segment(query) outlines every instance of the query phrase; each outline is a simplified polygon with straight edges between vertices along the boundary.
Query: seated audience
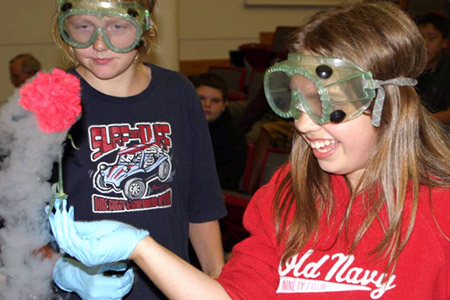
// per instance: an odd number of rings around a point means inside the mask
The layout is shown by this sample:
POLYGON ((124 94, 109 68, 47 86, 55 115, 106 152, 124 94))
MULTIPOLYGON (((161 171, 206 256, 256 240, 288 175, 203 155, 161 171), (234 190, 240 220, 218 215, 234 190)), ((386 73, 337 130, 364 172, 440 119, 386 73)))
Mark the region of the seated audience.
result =
POLYGON ((245 133, 247 143, 252 144, 256 144, 261 131, 262 125, 266 123, 281 121, 284 119, 275 114, 270 108, 267 102, 264 92, 264 88, 262 86, 261 88, 253 99, 249 99, 248 103, 245 108, 239 123, 241 128, 245 133))
POLYGON ((256 141, 254 154, 251 166, 250 181, 248 191, 252 195, 260 186, 260 182, 263 169, 263 165, 266 157, 265 157, 269 148, 274 148, 289 151, 292 146, 292 141, 294 134, 295 128, 293 119, 282 119, 284 120, 263 123, 259 132, 259 135, 256 141))
POLYGON ((34 76, 37 72, 41 70, 41 64, 35 57, 28 53, 24 53, 16 56, 9 61, 9 65, 10 79, 12 84, 16 87, 20 86, 28 79, 34 76))
POLYGON ((247 147, 244 134, 236 125, 227 107, 227 86, 221 77, 212 73, 202 73, 204 74, 193 75, 189 77, 196 89, 201 100, 206 119, 208 124, 213 147, 217 171, 222 189, 233 190, 238 190, 241 177, 245 166, 247 147))
POLYGON ((429 13, 417 18, 417 22, 419 29, 425 40, 427 51, 427 64, 424 72, 418 78, 418 82, 417 89, 424 105, 438 120, 445 124, 450 125, 450 86, 449 82, 450 74, 450 56, 445 53, 448 40, 447 36, 448 32, 448 23, 446 17, 436 13, 429 13))
MULTIPOLYGON (((240 127, 244 130, 246 137, 247 143, 256 144, 262 129, 262 125, 266 123, 285 121, 286 120, 276 115, 270 108, 267 102, 264 91, 264 87, 262 85, 257 93, 253 98, 249 99, 241 118, 239 122, 240 127)), ((274 62, 286 60, 288 51, 286 45, 278 52, 274 54, 274 62)), ((295 38, 292 34, 287 40, 290 41, 295 38)))

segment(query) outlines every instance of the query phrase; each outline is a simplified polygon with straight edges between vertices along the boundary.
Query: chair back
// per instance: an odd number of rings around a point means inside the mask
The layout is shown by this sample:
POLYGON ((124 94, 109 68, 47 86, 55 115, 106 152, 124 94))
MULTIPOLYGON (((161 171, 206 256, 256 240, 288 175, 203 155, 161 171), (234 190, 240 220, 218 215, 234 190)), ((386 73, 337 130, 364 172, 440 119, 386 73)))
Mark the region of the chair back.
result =
POLYGON ((245 98, 244 88, 245 82, 246 72, 245 68, 241 67, 225 66, 210 66, 208 72, 213 73, 219 75, 223 79, 227 86, 228 90, 228 99, 233 100, 237 100, 245 98))
POLYGON ((259 186, 265 185, 264 184, 268 183, 272 176, 280 167, 288 162, 290 150, 286 149, 280 149, 271 147, 267 149, 264 160, 260 176, 259 186))
POLYGON ((250 74, 249 76, 247 88, 247 100, 251 100, 256 96, 263 85, 265 70, 267 69, 261 68, 258 69, 252 69, 250 74))
POLYGON ((249 143, 247 145, 248 147, 246 161, 243 174, 241 180, 240 186, 240 190, 245 193, 250 193, 250 183, 252 171, 252 166, 254 155, 255 150, 255 146, 253 144, 249 143))
POLYGON ((270 50, 270 46, 266 44, 256 43, 247 43, 239 46, 239 50, 241 51, 245 61, 249 64, 251 68, 268 68, 271 62, 269 50, 270 50))
POLYGON ((227 211, 227 216, 221 219, 220 222, 222 229, 222 241, 225 248, 232 248, 233 245, 249 236, 249 234, 243 226, 243 216, 246 208, 251 198, 251 195, 239 193, 223 190, 223 194, 227 211))

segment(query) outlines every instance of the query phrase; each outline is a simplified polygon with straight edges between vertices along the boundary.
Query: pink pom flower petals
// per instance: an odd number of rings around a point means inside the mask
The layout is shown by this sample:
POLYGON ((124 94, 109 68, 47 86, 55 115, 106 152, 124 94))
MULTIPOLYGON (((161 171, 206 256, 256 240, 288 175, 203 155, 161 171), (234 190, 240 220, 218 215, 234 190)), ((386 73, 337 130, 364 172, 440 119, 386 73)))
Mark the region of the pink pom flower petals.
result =
POLYGON ((67 130, 76 122, 77 118, 81 113, 80 82, 74 75, 66 73, 65 71, 55 68, 52 73, 48 73, 40 72, 31 83, 25 84, 20 91, 21 96, 19 103, 23 108, 34 113, 36 116, 40 130, 46 133, 61 132, 67 130))

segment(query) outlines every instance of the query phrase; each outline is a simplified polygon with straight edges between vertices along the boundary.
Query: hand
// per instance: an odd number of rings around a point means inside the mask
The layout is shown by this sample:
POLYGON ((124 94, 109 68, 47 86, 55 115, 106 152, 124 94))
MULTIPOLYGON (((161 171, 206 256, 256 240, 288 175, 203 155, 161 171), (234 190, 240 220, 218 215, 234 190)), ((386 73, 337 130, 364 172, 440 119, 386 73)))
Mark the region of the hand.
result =
POLYGON ((108 221, 108 220, 88 222, 74 222, 74 210, 71 206, 68 213, 66 209, 67 203, 65 199, 61 202, 58 198, 55 203, 55 213, 50 215, 49 220, 53 234, 59 245, 64 251, 77 259, 87 266, 91 266, 118 261, 127 260, 132 252, 140 241, 149 234, 147 230, 141 230, 129 225, 116 221, 108 221))
POLYGON ((109 271, 123 271, 127 268, 125 263, 115 263, 91 267, 87 267, 74 259, 61 257, 56 263, 53 272, 53 278, 55 283, 64 291, 77 293, 83 300, 120 300, 131 290, 134 279, 134 272, 130 269, 121 276, 105 276, 102 272, 109 271))

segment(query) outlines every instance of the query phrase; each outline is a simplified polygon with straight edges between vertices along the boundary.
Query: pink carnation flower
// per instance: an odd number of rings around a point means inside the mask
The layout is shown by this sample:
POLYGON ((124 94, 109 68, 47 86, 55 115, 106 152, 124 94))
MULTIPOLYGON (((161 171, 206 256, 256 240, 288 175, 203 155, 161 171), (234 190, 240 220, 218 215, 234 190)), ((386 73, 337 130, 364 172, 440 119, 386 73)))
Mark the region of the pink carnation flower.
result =
POLYGON ((55 68, 52 73, 46 73, 40 72, 34 80, 30 83, 25 84, 20 91, 21 97, 19 101, 20 105, 25 109, 34 113, 38 121, 39 127, 45 133, 61 132, 67 130, 76 122, 77 118, 81 114, 80 83, 78 78, 59 69, 55 68))

